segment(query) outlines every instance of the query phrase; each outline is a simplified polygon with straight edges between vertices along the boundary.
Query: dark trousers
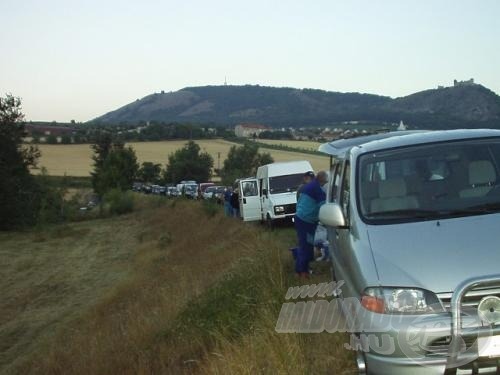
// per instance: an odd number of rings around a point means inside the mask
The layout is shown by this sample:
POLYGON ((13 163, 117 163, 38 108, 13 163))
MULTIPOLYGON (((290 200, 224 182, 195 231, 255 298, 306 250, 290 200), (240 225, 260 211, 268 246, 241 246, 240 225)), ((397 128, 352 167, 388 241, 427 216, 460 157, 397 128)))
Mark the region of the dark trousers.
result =
POLYGON ((294 221, 298 239, 298 247, 296 255, 295 264, 295 272, 300 273, 309 272, 309 262, 313 260, 314 256, 314 238, 316 230, 317 224, 313 224, 306 222, 295 216, 294 221))

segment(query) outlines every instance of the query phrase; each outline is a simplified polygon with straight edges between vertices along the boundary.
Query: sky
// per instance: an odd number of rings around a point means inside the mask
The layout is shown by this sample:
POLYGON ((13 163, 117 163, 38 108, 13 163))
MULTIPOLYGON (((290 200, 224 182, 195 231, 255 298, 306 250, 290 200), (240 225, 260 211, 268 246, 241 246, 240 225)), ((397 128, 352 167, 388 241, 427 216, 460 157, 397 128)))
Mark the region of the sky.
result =
POLYGON ((250 84, 371 93, 396 97, 470 78, 500 94, 500 0, 330 0, 300 1, 247 0, 117 1, 98 0, 0 0, 0 96, 9 93, 21 97, 26 119, 34 121, 87 121, 154 92, 175 91, 188 86, 224 84, 225 78, 230 85, 250 84))

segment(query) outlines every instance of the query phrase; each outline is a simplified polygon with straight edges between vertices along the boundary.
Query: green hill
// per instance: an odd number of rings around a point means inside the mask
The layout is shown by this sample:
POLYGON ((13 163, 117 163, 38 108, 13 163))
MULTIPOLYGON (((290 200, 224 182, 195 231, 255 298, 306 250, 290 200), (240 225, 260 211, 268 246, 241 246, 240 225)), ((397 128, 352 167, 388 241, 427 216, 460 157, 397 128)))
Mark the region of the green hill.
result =
POLYGON ((262 86, 244 85, 246 86, 212 86, 190 87, 174 92, 163 92, 150 95, 96 118, 93 122, 105 124, 135 123, 143 121, 206 123, 233 125, 239 123, 257 122, 276 127, 289 126, 321 126, 330 125, 345 121, 359 121, 379 123, 393 123, 402 120, 416 127, 446 128, 463 127, 500 127, 500 97, 490 90, 480 85, 459 86, 424 91, 396 99, 371 94, 331 92, 322 90, 266 87, 262 86))

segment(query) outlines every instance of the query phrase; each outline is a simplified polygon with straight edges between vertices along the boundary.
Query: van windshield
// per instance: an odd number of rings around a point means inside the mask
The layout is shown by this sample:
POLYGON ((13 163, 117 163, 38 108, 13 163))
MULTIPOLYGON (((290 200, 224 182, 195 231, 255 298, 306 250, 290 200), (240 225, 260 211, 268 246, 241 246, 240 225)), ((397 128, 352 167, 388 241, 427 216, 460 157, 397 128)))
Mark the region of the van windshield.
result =
POLYGON ((295 174, 279 176, 271 177, 269 179, 269 192, 272 194, 282 193, 289 192, 296 192, 298 188, 302 183, 303 179, 303 173, 298 173, 300 174, 295 174))
POLYGON ((381 224, 402 221, 414 221, 463 216, 486 214, 500 211, 500 138, 446 142, 437 144, 414 146, 365 154, 360 157, 359 168, 358 199, 361 216, 369 222, 381 224))

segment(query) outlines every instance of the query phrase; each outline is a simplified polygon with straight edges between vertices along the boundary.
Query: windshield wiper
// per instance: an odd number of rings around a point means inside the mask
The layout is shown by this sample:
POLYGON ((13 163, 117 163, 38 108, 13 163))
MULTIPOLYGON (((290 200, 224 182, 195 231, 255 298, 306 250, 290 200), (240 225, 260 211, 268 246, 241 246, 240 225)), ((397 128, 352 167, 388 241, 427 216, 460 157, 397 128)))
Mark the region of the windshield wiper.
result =
POLYGON ((404 209, 385 211, 373 212, 366 216, 372 218, 413 218, 422 219, 453 216, 485 214, 500 212, 500 202, 494 202, 490 203, 485 203, 473 206, 458 209, 446 210, 437 210, 415 209, 404 209))
POLYGON ((438 216, 444 214, 440 211, 421 209, 399 209, 397 210, 393 210, 373 212, 367 216, 376 218, 381 217, 387 217, 408 218, 426 218, 438 216))
POLYGON ((458 214, 480 214, 484 213, 485 214, 492 213, 500 211, 500 202, 491 202, 489 203, 484 203, 455 210, 451 210, 447 212, 451 215, 458 214))

